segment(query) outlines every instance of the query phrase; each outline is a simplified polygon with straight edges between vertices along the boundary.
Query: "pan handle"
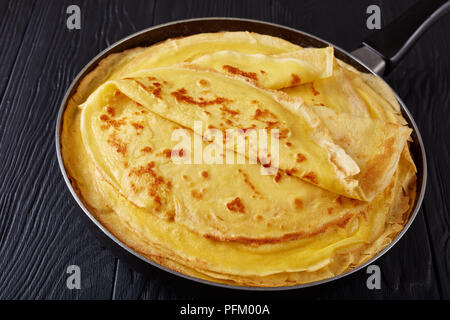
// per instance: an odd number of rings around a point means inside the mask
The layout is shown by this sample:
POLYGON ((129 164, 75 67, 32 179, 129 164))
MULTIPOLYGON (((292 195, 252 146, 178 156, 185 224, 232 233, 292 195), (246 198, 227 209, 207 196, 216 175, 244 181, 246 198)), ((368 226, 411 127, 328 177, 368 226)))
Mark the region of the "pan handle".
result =
POLYGON ((353 55, 363 61, 379 75, 387 74, 402 58, 418 38, 435 22, 442 16, 450 11, 450 1, 446 0, 418 0, 415 4, 384 28, 373 33, 362 42, 363 46, 352 52, 353 55))

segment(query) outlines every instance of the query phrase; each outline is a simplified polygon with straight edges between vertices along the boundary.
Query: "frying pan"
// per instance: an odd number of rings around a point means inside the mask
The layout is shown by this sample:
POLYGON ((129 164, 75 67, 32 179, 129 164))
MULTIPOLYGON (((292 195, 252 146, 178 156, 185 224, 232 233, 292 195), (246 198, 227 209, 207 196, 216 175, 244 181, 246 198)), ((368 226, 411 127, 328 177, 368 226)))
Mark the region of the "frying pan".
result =
MULTIPOLYGON (((402 100, 396 96, 401 108, 403 116, 413 130, 412 135, 413 141, 410 146, 412 155, 418 170, 417 177, 417 187, 418 193, 409 219, 403 229, 389 245, 367 262, 345 273, 323 280, 294 286, 269 288, 236 286, 217 283, 185 275, 162 266, 146 258, 123 243, 107 230, 84 205, 74 190, 68 176, 62 160, 60 138, 63 114, 69 98, 73 95, 82 79, 95 68, 101 60, 111 54, 140 46, 148 46, 167 39, 181 37, 207 32, 232 31, 247 31, 279 37, 304 47, 326 47, 332 44, 307 33, 287 27, 271 23, 246 19, 230 18, 201 18, 171 22, 146 29, 117 42, 99 54, 86 65, 73 81, 62 100, 57 119, 56 130, 56 146, 58 162, 65 181, 73 197, 83 211, 89 226, 104 246, 108 248, 119 258, 125 261, 139 272, 145 273, 153 271, 157 267, 173 274, 209 285, 238 289, 253 290, 281 290, 301 288, 317 285, 344 277, 361 269, 371 264, 392 248, 395 244, 405 233, 417 215, 424 196, 427 176, 427 167, 425 151, 420 133, 414 120, 402 100)), ((336 57, 351 65, 362 72, 374 74, 380 76, 393 70, 395 66, 417 38, 434 22, 441 16, 450 10, 450 1, 434 0, 423 0, 418 2, 385 28, 377 31, 364 41, 361 47, 351 53, 349 53, 334 45, 336 57)))

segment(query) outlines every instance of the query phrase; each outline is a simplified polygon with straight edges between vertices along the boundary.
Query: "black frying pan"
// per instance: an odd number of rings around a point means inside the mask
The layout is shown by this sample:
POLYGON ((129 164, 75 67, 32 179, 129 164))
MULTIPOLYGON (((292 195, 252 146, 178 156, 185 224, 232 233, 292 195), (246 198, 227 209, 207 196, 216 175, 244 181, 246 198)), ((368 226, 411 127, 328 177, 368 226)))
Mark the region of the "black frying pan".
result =
MULTIPOLYGON (((116 256, 125 261, 139 271, 145 273, 151 271, 155 266, 166 271, 188 279, 211 285, 230 288, 253 290, 278 290, 299 288, 313 286, 341 278, 369 265, 388 251, 405 233, 417 215, 424 195, 427 175, 427 168, 425 151, 420 133, 410 113, 401 99, 397 96, 404 117, 413 131, 412 135, 413 141, 410 146, 413 158, 418 170, 417 179, 417 186, 418 194, 410 217, 403 229, 389 245, 367 262, 347 272, 331 278, 305 284, 287 287, 269 288, 248 287, 225 285, 196 278, 173 271, 150 260, 128 247, 114 236, 102 225, 96 219, 83 204, 74 190, 66 172, 61 156, 60 136, 62 121, 62 116, 68 100, 75 92, 82 79, 97 66, 101 60, 111 54, 140 46, 148 46, 167 39, 187 36, 200 33, 226 31, 248 31, 275 36, 305 47, 325 47, 332 44, 307 33, 283 26, 265 22, 245 19, 229 18, 202 18, 173 22, 153 27, 134 34, 116 43, 102 52, 87 64, 74 80, 66 93, 61 105, 57 119, 56 130, 56 145, 58 161, 65 181, 75 200, 88 218, 88 224, 104 245, 114 252, 116 256)), ((370 73, 380 76, 392 70, 418 37, 434 22, 441 16, 450 10, 450 1, 436 0, 421 0, 393 22, 383 29, 374 33, 364 41, 362 46, 351 54, 333 45, 335 49, 335 56, 363 72, 370 73)))

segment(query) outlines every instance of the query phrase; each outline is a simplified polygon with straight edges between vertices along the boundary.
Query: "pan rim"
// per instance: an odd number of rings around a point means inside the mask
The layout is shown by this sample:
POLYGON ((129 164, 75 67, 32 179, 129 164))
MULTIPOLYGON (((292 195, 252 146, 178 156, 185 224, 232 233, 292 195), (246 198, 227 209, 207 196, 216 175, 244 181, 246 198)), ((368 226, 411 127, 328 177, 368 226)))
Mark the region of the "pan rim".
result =
POLYGON ((236 290, 257 291, 284 291, 312 287, 331 282, 343 278, 363 269, 372 264, 390 250, 403 236, 412 224, 416 217, 420 209, 425 193, 427 178, 427 163, 426 154, 422 138, 419 129, 410 112, 404 103, 397 94, 385 80, 377 74, 361 61, 345 50, 327 41, 303 31, 297 29, 274 23, 260 20, 241 18, 227 17, 204 17, 202 18, 197 18, 178 20, 157 25, 141 30, 121 39, 104 49, 89 61, 79 72, 68 87, 59 107, 56 121, 55 134, 55 141, 57 160, 65 182, 72 196, 84 213, 99 230, 123 250, 145 263, 171 274, 206 285, 223 288, 236 290), (269 287, 257 287, 233 285, 220 283, 207 280, 184 274, 178 271, 173 270, 149 259, 131 248, 121 241, 96 219, 94 215, 87 209, 74 189, 66 171, 62 158, 60 142, 63 116, 68 101, 75 86, 78 86, 81 79, 86 76, 87 72, 93 65, 96 66, 103 56, 122 44, 145 33, 168 26, 184 23, 203 21, 209 20, 223 20, 247 22, 275 27, 291 31, 334 47, 350 59, 357 62, 369 72, 376 76, 389 86, 401 106, 402 112, 412 129, 420 149, 420 153, 422 164, 421 183, 414 207, 407 222, 402 229, 389 244, 369 260, 354 268, 345 272, 332 277, 307 283, 289 286, 269 287))

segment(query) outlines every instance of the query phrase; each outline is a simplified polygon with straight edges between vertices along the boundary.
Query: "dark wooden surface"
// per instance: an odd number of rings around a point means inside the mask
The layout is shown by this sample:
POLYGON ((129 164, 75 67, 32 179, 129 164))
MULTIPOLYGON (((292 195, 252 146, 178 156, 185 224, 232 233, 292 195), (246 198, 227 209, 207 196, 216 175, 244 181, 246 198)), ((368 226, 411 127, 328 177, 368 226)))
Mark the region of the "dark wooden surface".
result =
POLYGON ((101 50, 125 36, 150 26, 179 19, 209 16, 228 16, 258 19, 282 24, 312 33, 348 50, 353 50, 370 31, 366 27, 366 7, 373 3, 381 7, 382 25, 388 22, 412 4, 414 0, 390 1, 362 0, 332 1, 233 0, 221 1, 169 1, 165 0, 133 1, 104 0, 100 1, 64 1, 0 0, 0 291, 0 299, 206 299, 217 298, 298 299, 302 298, 325 299, 357 298, 364 299, 429 299, 450 298, 450 169, 450 58, 450 15, 442 19, 426 33, 387 79, 412 112, 422 133, 428 154, 429 179, 425 200, 419 215, 403 239, 387 254, 377 261, 382 273, 382 290, 367 290, 366 283, 367 275, 364 270, 332 283, 312 288, 278 293, 236 291, 210 287, 179 278, 156 269, 145 275, 139 274, 102 247, 87 229, 80 210, 72 199, 61 176, 55 154, 54 131, 56 116, 60 101, 72 80, 85 64, 101 50), (82 14, 81 30, 66 29, 66 7, 78 3, 82 14), (72 263, 81 267, 81 290, 69 290, 66 286, 66 267, 72 263))

